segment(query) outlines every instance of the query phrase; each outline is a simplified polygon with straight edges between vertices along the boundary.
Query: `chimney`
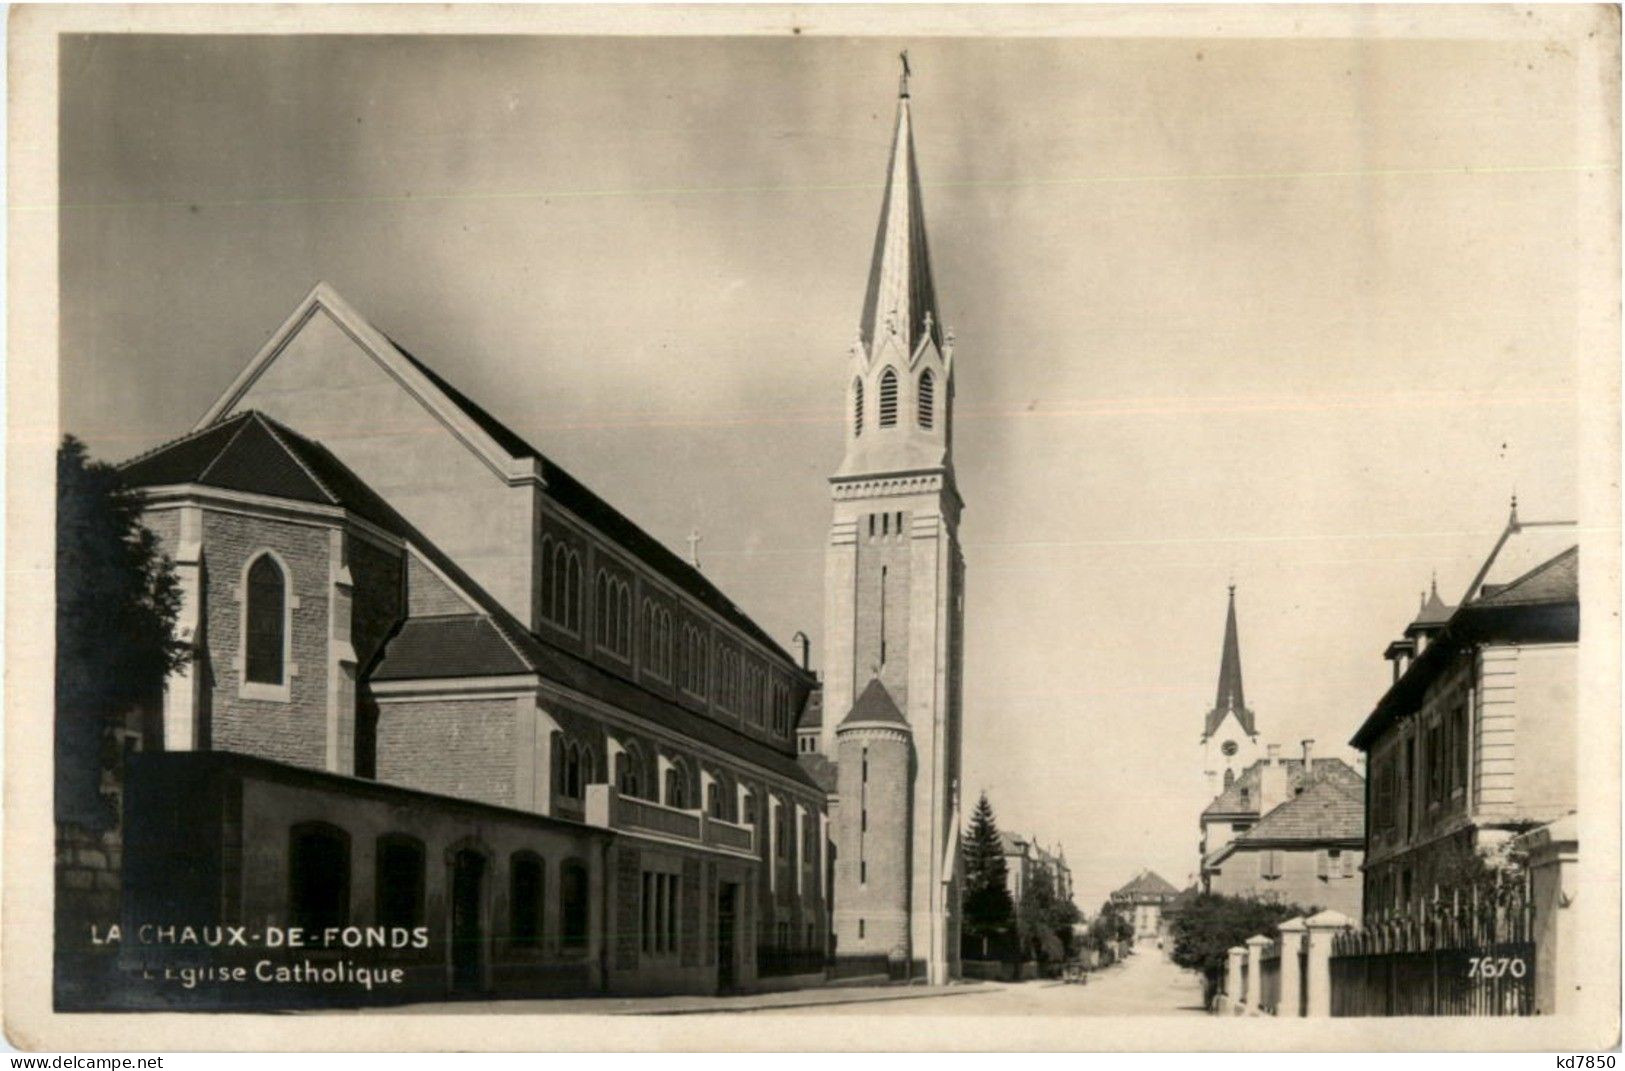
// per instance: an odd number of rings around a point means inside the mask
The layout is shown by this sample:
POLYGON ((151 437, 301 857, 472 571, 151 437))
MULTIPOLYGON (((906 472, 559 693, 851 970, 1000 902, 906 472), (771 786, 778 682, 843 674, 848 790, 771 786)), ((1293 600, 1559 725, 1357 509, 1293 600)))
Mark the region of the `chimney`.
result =
POLYGON ((1268 761, 1259 769, 1258 786, 1258 812, 1261 817, 1285 801, 1287 796, 1287 771, 1280 758, 1280 745, 1271 743, 1267 747, 1268 761))
POLYGON ((1315 741, 1312 737, 1302 740, 1302 756, 1305 778, 1309 777, 1313 771, 1313 749, 1315 741))

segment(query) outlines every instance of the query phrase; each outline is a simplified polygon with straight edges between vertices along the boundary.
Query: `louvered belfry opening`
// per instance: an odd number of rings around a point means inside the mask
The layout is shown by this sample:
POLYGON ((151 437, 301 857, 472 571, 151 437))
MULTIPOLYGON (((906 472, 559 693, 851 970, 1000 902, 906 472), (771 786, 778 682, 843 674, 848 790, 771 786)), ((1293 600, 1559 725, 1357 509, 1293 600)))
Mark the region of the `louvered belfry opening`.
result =
POLYGON ((890 427, 896 425, 897 413, 897 376, 893 369, 887 368, 880 379, 880 418, 879 422, 881 427, 890 427))

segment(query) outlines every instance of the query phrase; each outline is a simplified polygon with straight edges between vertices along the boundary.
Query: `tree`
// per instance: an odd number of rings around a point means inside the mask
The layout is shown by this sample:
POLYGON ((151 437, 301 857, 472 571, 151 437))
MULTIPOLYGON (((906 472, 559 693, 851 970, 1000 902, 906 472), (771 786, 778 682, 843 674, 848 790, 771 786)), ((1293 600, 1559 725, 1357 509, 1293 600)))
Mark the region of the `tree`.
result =
POLYGON ((1097 951, 1105 951, 1113 949, 1116 945, 1129 940, 1133 937, 1133 924, 1123 913, 1119 904, 1109 899, 1102 906, 1099 912, 1091 922, 1085 939, 1087 946, 1097 951))
POLYGON ((1059 899, 1056 893, 1053 876, 1048 867, 1036 866, 1025 887, 1017 915, 1022 948, 1028 956, 1041 963, 1060 962, 1072 953, 1073 925, 1080 918, 1076 906, 1070 901, 1059 899))
POLYGON ((1008 872, 1000 836, 988 797, 984 791, 976 805, 969 828, 962 837, 962 856, 965 868, 962 908, 964 934, 973 941, 982 954, 1002 949, 1009 943, 1015 921, 1015 908, 1008 889, 1008 872))
POLYGON ((55 695, 55 799, 57 820, 100 829, 112 824, 114 815, 101 790, 101 774, 117 760, 116 741, 112 733, 133 711, 155 709, 166 677, 185 663, 189 651, 173 634, 181 600, 172 562, 160 552, 156 536, 141 523, 141 498, 126 489, 116 467, 90 460, 83 444, 70 435, 60 445, 57 458, 56 636, 55 695))
POLYGON ((1209 1005, 1220 988, 1230 947, 1244 946, 1247 939, 1259 934, 1278 940, 1280 922, 1295 917, 1308 917, 1319 909, 1254 899, 1201 893, 1190 899, 1172 923, 1174 942, 1172 957, 1177 965, 1200 972, 1204 981, 1204 999, 1209 1005))

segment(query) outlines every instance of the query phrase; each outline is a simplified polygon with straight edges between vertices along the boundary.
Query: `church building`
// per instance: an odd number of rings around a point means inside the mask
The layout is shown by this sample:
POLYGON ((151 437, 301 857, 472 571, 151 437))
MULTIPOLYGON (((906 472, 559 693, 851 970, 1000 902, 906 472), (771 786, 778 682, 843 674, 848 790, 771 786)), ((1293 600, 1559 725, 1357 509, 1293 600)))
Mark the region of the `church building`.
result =
MULTIPOLYGON (((131 923, 200 923, 329 936, 302 956, 341 975, 358 954, 334 934, 382 935, 389 948, 361 953, 406 971, 401 989, 339 996, 321 986, 240 989, 239 1002, 301 1003, 490 994, 709 992, 820 982, 829 958, 941 983, 958 973, 957 850, 963 561, 956 538, 961 505, 951 463, 953 336, 942 327, 927 254, 905 74, 861 326, 846 367, 845 459, 829 483, 835 506, 825 573, 826 619, 823 682, 700 573, 388 336, 325 284, 316 286, 189 432, 121 466, 181 581, 180 633, 195 654, 144 720, 123 793, 123 916, 131 923)), ((186 954, 128 944, 116 964, 128 977, 163 978, 186 954)), ((119 991, 161 1005, 177 996, 161 983, 119 991)))

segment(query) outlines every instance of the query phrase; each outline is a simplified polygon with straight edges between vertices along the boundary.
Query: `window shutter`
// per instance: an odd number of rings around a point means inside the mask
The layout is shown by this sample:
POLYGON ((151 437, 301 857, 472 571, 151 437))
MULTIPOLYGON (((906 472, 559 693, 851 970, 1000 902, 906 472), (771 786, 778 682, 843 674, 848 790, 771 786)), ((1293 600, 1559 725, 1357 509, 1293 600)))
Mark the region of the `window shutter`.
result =
POLYGON ((1330 876, 1329 861, 1329 856, 1327 851, 1323 849, 1316 852, 1317 871, 1318 877, 1325 879, 1330 876))
POLYGON ((1343 877, 1353 877, 1355 873, 1354 858, 1351 852, 1345 851, 1341 857, 1341 873, 1343 877))

